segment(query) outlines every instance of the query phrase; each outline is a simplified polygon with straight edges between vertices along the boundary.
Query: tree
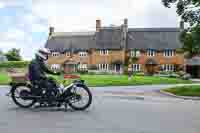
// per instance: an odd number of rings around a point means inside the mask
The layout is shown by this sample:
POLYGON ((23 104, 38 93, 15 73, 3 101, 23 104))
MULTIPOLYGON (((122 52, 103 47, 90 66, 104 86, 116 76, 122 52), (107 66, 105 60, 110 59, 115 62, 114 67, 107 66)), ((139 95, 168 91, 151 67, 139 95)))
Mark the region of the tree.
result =
POLYGON ((0 55, 3 55, 3 51, 1 49, 0 51, 0 55))
POLYGON ((162 0, 164 6, 170 8, 172 4, 176 4, 177 9, 177 13, 181 18, 183 21, 190 24, 190 26, 181 33, 180 39, 183 44, 183 49, 189 56, 190 57, 197 54, 200 54, 200 0, 162 0))
POLYGON ((20 49, 13 48, 6 53, 5 54, 6 58, 7 56, 8 61, 21 61, 22 59, 22 58, 20 54, 20 49))
POLYGON ((177 10, 177 14, 185 21, 183 22, 188 22, 192 26, 199 24, 200 24, 200 0, 162 0, 163 3, 165 7, 166 7, 170 8, 172 4, 176 4, 177 10))

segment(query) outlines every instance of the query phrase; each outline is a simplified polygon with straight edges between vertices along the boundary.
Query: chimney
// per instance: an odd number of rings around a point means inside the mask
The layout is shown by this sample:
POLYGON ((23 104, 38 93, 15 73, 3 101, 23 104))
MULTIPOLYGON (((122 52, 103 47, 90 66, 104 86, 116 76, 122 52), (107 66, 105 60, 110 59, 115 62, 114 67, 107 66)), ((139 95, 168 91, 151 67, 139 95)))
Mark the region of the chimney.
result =
POLYGON ((102 20, 98 19, 96 21, 96 32, 99 32, 101 28, 101 21, 102 20))
POLYGON ((182 19, 180 22, 180 30, 183 31, 185 27, 184 26, 184 21, 182 19))
POLYGON ((50 27, 49 30, 49 38, 54 32, 55 27, 54 29, 54 27, 50 27))
POLYGON ((124 25, 127 26, 128 26, 128 19, 126 17, 124 20, 124 25))
POLYGON ((126 49, 127 42, 128 28, 128 19, 126 18, 125 17, 124 22, 121 26, 121 31, 122 29, 121 36, 121 40, 122 38, 121 43, 121 47, 124 49, 126 49))

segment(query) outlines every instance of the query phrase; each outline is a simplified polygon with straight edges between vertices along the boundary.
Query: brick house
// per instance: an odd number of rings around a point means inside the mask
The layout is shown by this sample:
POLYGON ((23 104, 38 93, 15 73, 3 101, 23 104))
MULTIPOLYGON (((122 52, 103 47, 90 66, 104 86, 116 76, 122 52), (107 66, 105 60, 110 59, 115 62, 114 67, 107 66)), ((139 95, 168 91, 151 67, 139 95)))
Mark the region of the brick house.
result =
POLYGON ((183 53, 177 52, 181 47, 181 43, 179 41, 179 36, 180 32, 183 27, 179 28, 128 28, 128 20, 124 18, 124 22, 121 26, 111 27, 105 27, 101 26, 101 20, 96 20, 96 31, 92 32, 55 32, 53 27, 50 28, 49 37, 45 45, 45 47, 49 48, 52 52, 48 61, 48 62, 52 69, 59 69, 63 66, 65 71, 87 70, 96 68, 98 71, 118 73, 122 73, 128 69, 128 67, 132 69, 132 71, 137 72, 143 72, 151 74, 161 71, 176 71, 179 69, 183 69, 184 65, 184 58, 183 53))

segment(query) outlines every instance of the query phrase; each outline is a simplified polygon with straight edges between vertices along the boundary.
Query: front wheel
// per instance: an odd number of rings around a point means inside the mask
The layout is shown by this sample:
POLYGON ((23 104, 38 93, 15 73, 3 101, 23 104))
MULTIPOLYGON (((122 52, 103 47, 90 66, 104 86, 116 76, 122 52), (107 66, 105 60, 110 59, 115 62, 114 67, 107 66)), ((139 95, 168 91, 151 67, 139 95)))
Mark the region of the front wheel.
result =
POLYGON ((84 85, 77 85, 77 87, 74 87, 71 89, 72 97, 69 101, 69 105, 72 109, 77 110, 81 110, 79 111, 87 109, 91 104, 92 102, 92 95, 88 87, 84 85))

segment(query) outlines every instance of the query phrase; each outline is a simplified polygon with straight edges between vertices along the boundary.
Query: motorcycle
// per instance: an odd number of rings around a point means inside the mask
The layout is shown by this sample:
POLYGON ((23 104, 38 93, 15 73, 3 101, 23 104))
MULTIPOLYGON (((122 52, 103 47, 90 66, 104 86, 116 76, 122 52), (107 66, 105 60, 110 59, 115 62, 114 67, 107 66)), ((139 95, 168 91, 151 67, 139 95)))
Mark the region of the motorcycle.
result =
POLYGON ((24 82, 16 83, 12 82, 10 83, 11 87, 11 89, 9 93, 6 95, 11 97, 14 103, 20 107, 25 108, 29 108, 38 103, 40 104, 40 107, 53 107, 61 107, 63 104, 66 110, 69 105, 72 109, 82 111, 86 109, 91 105, 92 101, 92 95, 89 89, 84 82, 84 80, 74 80, 71 84, 65 87, 64 87, 63 83, 57 88, 58 92, 56 95, 55 93, 53 97, 48 97, 47 92, 48 91, 44 88, 40 88, 42 89, 41 93, 43 93, 41 95, 37 96, 34 95, 33 90, 40 86, 35 86, 28 82, 24 82), (53 101, 54 104, 49 105, 49 100, 53 101))

